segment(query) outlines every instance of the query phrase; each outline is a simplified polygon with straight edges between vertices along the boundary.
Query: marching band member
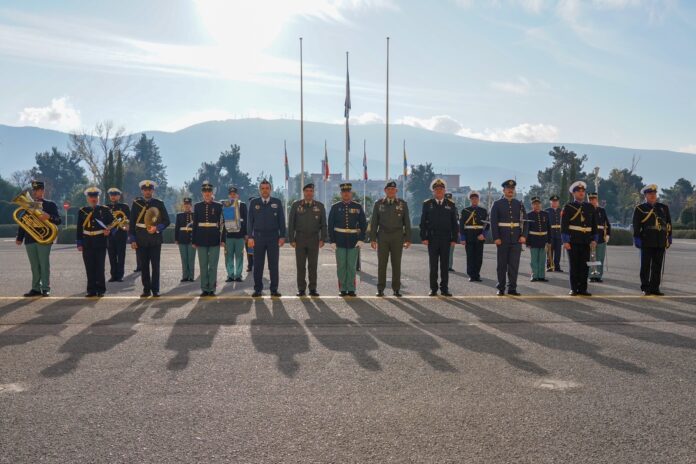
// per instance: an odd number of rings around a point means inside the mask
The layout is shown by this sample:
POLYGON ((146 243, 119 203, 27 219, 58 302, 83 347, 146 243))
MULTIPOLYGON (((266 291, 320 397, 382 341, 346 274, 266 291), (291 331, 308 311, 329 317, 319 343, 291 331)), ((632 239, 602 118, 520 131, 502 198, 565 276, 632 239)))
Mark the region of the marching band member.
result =
POLYGON ((470 191, 469 198, 471 205, 465 208, 461 211, 460 227, 460 241, 465 246, 467 263, 466 270, 470 282, 481 282, 480 273, 482 265, 485 240, 485 235, 489 228, 488 213, 485 208, 479 206, 480 194, 475 191, 470 191))
POLYGON ((193 210, 192 239, 192 246, 197 250, 200 270, 201 297, 215 296, 220 247, 225 245, 225 240, 223 224, 222 204, 213 200, 213 186, 210 182, 204 181, 201 188, 203 201, 196 203, 193 210))
POLYGON ((611 231, 611 226, 605 209, 599 205, 598 197, 598 193, 593 192, 588 195, 590 204, 595 207, 597 218, 597 224, 598 234, 596 250, 596 261, 603 263, 595 268, 598 274, 590 277, 590 281, 600 283, 602 282, 607 245, 610 239, 611 231))
POLYGON ((547 262, 547 271, 556 272, 564 272, 560 265, 563 243, 561 235, 561 214, 562 210, 559 205, 559 196, 554 194, 550 198, 550 207, 546 209, 549 218, 550 228, 552 262, 547 262))
POLYGON ((531 198, 532 210, 527 216, 528 228, 526 243, 527 248, 531 250, 531 259, 530 261, 532 272, 531 282, 536 282, 538 281, 549 282, 545 277, 546 265, 546 247, 551 246, 550 223, 548 213, 541 210, 541 199, 538 197, 531 198))
POLYGON ((84 264, 87 277, 87 290, 86 297, 102 297, 106 291, 105 276, 105 262, 107 250, 107 240, 111 233, 110 226, 114 219, 110 208, 99 204, 99 197, 102 191, 94 186, 84 190, 87 200, 88 206, 81 208, 78 213, 76 235, 76 242, 77 248, 82 254, 84 264))
POLYGON ((329 238, 336 255, 338 281, 340 296, 356 296, 356 282, 358 249, 364 243, 367 226, 367 222, 364 210, 361 204, 353 200, 352 183, 342 183, 340 187, 341 193, 341 201, 334 203, 330 210, 328 221, 328 230, 329 238))
POLYGON ((228 191, 229 201, 224 206, 223 211, 225 234, 225 262, 227 274, 226 282, 241 282, 243 266, 245 243, 248 238, 247 233, 247 205, 239 199, 238 190, 235 186, 229 186, 228 191), (234 217, 227 218, 226 212, 229 207, 234 217))
POLYGON ((668 206, 657 201, 657 185, 649 184, 640 191, 645 196, 645 202, 635 208, 633 216, 634 245, 640 249, 641 263, 640 269, 641 289, 646 296, 651 295, 661 296, 665 294, 660 291, 661 275, 663 266, 665 251, 672 244, 672 225, 670 213, 668 206))
POLYGON ((192 226, 193 222, 192 203, 192 199, 186 196, 183 200, 183 211, 176 214, 174 239, 179 248, 182 267, 182 275, 181 282, 193 282, 195 275, 196 250, 193 246, 192 241, 192 226))
MULTIPOLYGON (((113 228, 107 238, 110 269, 110 277, 109 282, 122 282, 125 272, 125 260, 128 237, 128 232, 120 227, 113 228)), ((130 216, 130 209, 127 204, 120 202, 122 194, 121 190, 113 187, 108 189, 109 201, 108 207, 111 211, 112 215, 118 211, 123 212, 128 219, 130 216)))
POLYGON ((588 264, 592 248, 596 247, 597 239, 597 225, 596 214, 593 206, 584 201, 585 197, 586 184, 581 181, 577 181, 570 185, 569 192, 573 195, 573 200, 565 205, 561 217, 562 226, 561 230, 564 247, 568 253, 570 268, 570 295, 592 296, 587 290, 589 269, 588 264))

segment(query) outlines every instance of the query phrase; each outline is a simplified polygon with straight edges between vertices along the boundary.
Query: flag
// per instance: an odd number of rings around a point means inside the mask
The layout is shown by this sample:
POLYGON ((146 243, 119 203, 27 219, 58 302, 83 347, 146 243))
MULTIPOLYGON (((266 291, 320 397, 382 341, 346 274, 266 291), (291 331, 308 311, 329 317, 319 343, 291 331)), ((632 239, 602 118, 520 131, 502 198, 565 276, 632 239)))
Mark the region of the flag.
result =
POLYGON ((346 62, 347 66, 346 71, 347 71, 346 78, 346 94, 344 106, 344 116, 346 119, 346 146, 348 151, 350 151, 350 140, 349 129, 348 124, 351 106, 350 90, 350 86, 348 66, 348 57, 346 56, 347 60, 346 62))
POLYGON ((366 152, 364 149, 363 164, 363 180, 368 180, 368 174, 367 161, 366 152))
POLYGON ((325 155, 323 165, 323 170, 324 180, 326 181, 329 179, 330 173, 328 155, 327 147, 325 141, 325 155))
POLYGON ((285 181, 288 182, 289 180, 290 173, 289 172, 289 165, 287 153, 287 148, 285 144, 284 168, 285 166, 285 181))
POLYGON ((404 142, 403 161, 403 175, 405 179, 408 175, 408 167, 407 156, 405 147, 405 143, 404 142))

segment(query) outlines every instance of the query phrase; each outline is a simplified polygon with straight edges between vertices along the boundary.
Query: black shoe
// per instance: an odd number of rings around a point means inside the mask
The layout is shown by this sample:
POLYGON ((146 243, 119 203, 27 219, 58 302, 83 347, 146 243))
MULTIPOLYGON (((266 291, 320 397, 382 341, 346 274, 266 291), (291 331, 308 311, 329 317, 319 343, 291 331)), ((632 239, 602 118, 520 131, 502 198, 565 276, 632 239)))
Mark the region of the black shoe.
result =
POLYGON ((383 291, 382 290, 378 290, 376 294, 377 297, 383 297, 385 296, 383 291))
POLYGON ((96 295, 96 297, 100 298, 104 297, 104 293, 98 292, 96 295))
POLYGON ((430 297, 434 297, 438 295, 438 294, 437 290, 431 290, 429 294, 430 297))
POLYGON ((477 282, 482 282, 482 279, 480 277, 476 277, 475 280, 477 282))
POLYGON ((549 280, 545 278, 540 278, 538 279, 537 280, 537 281, 544 282, 549 282, 549 280))
POLYGON ((33 289, 28 292, 22 295, 25 297, 29 297, 40 296, 42 295, 42 292, 35 290, 34 291, 33 289))
POLYGON ((573 290, 570 290, 568 294, 570 296, 576 296, 579 294, 573 290))
POLYGON ((118 280, 114 277, 110 277, 112 278, 108 279, 108 282, 114 282, 118 280))
POLYGON ((447 290, 441 290, 440 292, 443 297, 451 297, 454 295, 447 290))
POLYGON ((564 270, 559 268, 555 270, 555 272, 564 273, 564 270))
POLYGON ((246 271, 247 273, 251 273, 253 269, 251 268, 247 268, 246 271))
POLYGON ((208 293, 208 297, 215 297, 216 295, 215 291, 209 291, 208 293))
POLYGON ((271 297, 278 298, 282 296, 278 291, 271 291, 271 297))
POLYGON ((455 269, 451 267, 447 269, 449 270, 447 271, 451 272, 455 272, 455 269))
POLYGON ((499 296, 503 296, 505 295, 505 291, 503 290, 497 290, 496 295, 499 296))
POLYGON ((232 282, 236 280, 232 277, 230 277, 228 276, 225 281, 225 282, 229 283, 230 282, 232 282))
POLYGON ((180 282, 187 282, 190 280, 187 278, 184 278, 180 279, 180 282))
POLYGON ((521 296, 521 294, 515 290, 508 290, 508 295, 513 296, 521 296))
POLYGON ((339 296, 343 297, 347 296, 347 292, 345 291, 340 291, 339 296))
POLYGON ((260 291, 254 291, 251 296, 254 298, 258 298, 263 296, 263 293, 260 291))
POLYGON ((97 294, 93 292, 90 292, 86 294, 85 297, 88 298, 96 297, 97 295, 97 294))
POLYGON ((158 292, 154 292, 153 290, 152 295, 152 297, 156 298, 160 297, 160 293, 158 292))
POLYGON ((299 291, 296 294, 297 297, 305 297, 306 295, 305 291, 303 290, 299 291))
POLYGON ((404 295, 399 291, 397 290, 393 292, 393 296, 397 297, 401 297, 404 295))
POLYGON ((347 291, 347 296, 352 297, 356 297, 356 293, 353 291, 349 291, 348 293, 347 291))
POLYGON ((204 291, 198 296, 202 297, 206 297, 209 296, 209 292, 205 291, 204 291))
POLYGON ((233 280, 236 282, 241 282, 243 281, 241 277, 238 277, 233 280))
POLYGON ((151 293, 148 291, 144 291, 140 296, 140 298, 146 298, 151 296, 151 293))
POLYGON ((536 278, 532 278, 531 277, 530 282, 536 282, 540 280, 541 279, 536 278))
POLYGON ((468 280, 470 281, 468 282, 475 282, 477 281, 476 278, 472 277, 471 276, 468 280))
POLYGON ((576 293, 581 296, 586 296, 588 297, 593 295, 589 292, 585 290, 586 291, 580 291, 576 293))
POLYGON ((602 278, 596 278, 595 281, 596 283, 600 283, 604 282, 602 278))
POLYGON ((652 295, 659 296, 664 296, 665 294, 659 290, 655 290, 651 292, 652 295))

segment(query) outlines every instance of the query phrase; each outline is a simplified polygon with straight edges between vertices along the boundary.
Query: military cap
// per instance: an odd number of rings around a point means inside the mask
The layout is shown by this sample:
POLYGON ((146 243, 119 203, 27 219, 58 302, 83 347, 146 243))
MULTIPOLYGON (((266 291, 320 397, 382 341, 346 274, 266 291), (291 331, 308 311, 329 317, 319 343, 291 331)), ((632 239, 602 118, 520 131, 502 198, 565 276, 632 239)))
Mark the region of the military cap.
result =
POLYGON ((213 190, 213 184, 209 181, 203 181, 202 185, 201 186, 201 191, 205 192, 208 191, 212 192, 213 190))
POLYGON ((535 203, 541 203, 541 199, 537 196, 531 198, 531 202, 532 204, 535 203))
POLYGON ((157 187, 157 184, 154 182, 150 180, 144 180, 139 183, 139 187, 142 189, 152 189, 157 187))
POLYGON ((470 199, 473 197, 480 197, 480 195, 478 191, 471 191, 468 196, 469 200, 470 199))
POLYGON ((586 190, 586 183, 582 181, 576 181, 570 185, 569 190, 570 193, 574 193, 576 191, 580 189, 586 190))
POLYGON ((513 179, 509 179, 502 183, 501 186, 504 188, 515 188, 516 186, 516 181, 513 179))
POLYGON ((107 193, 110 195, 121 195, 122 193, 123 192, 119 189, 114 187, 107 189, 107 193))
POLYGON ((644 194, 651 193, 657 193, 658 189, 658 186, 655 184, 650 184, 648 185, 647 185, 641 189, 641 194, 646 195, 644 194))
POLYGON ((340 186, 340 190, 343 191, 352 191, 352 183, 341 183, 340 186))
POLYGON ((446 183, 443 179, 439 178, 435 178, 431 183, 430 187, 432 191, 436 188, 446 188, 446 183))
POLYGON ((550 200, 551 201, 558 201, 560 200, 559 196, 554 194, 555 195, 551 195, 550 200))
POLYGON ((598 193, 596 192, 592 192, 588 194, 588 198, 598 198, 598 193))
POLYGON ((87 196, 92 197, 99 196, 101 192, 102 191, 98 188, 94 186, 92 186, 84 190, 84 194, 87 196))
POLYGON ((229 186, 228 189, 228 193, 237 193, 238 191, 238 189, 234 186, 229 186))
POLYGON ((32 190, 37 190, 46 188, 45 187, 44 182, 42 181, 33 180, 31 183, 31 186, 32 190))
POLYGON ((315 187, 314 183, 307 183, 303 188, 303 190, 310 189, 314 189, 315 187))
POLYGON ((183 200, 183 204, 192 204, 192 199, 189 197, 184 197, 183 200))
POLYGON ((391 188, 396 188, 397 186, 396 182, 392 180, 393 181, 388 181, 385 185, 384 189, 391 188))

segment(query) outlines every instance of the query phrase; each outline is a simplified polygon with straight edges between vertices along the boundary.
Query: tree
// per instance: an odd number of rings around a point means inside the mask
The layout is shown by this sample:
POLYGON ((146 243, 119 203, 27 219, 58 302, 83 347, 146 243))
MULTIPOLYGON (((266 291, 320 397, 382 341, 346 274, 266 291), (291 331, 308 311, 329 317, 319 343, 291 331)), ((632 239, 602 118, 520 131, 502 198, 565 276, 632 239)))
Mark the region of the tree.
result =
POLYGON ((0 176, 0 200, 10 201, 16 194, 19 193, 14 185, 0 176))
POLYGON ((73 152, 68 154, 60 151, 54 146, 51 151, 36 154, 35 158, 36 166, 32 168, 31 173, 33 178, 42 180, 45 184, 47 195, 56 201, 62 201, 71 198, 75 192, 82 192, 88 181, 85 170, 81 165, 81 160, 79 156, 73 152))
POLYGON ((102 186, 102 190, 106 191, 114 185, 115 173, 115 166, 113 150, 110 150, 108 154, 107 159, 104 175, 104 180, 102 186))
MULTIPOLYGON (((121 181, 122 189, 127 196, 132 197, 137 197, 140 193, 139 183, 146 179, 154 181, 157 185, 160 192, 165 192, 168 186, 167 182, 166 167, 163 163, 159 148, 154 141, 154 137, 148 138, 145 134, 141 134, 141 136, 134 145, 132 151, 133 153, 129 156, 121 152, 116 152, 122 157, 123 171, 123 176, 121 181)), ((114 174, 115 181, 118 176, 117 173, 118 167, 116 167, 114 174)), ((118 156, 116 163, 118 166, 118 156)))
POLYGON ((11 184, 15 186, 17 190, 29 189, 32 178, 32 170, 19 170, 13 172, 10 176, 10 180, 11 184))
POLYGON ((549 153, 553 160, 550 167, 542 171, 538 171, 538 176, 539 185, 534 187, 537 192, 541 192, 541 197, 548 197, 553 194, 558 194, 563 202, 567 201, 570 197, 568 190, 569 185, 578 180, 587 181, 587 173, 583 171, 584 164, 588 159, 587 155, 578 156, 574 151, 568 150, 563 146, 555 146, 549 153))
POLYGON ((121 190, 123 189, 124 179, 124 167, 123 156, 119 150, 116 156, 116 165, 114 175, 113 186, 121 190))
POLYGON ((76 154, 82 161, 86 163, 91 175, 91 181, 98 185, 103 186, 105 180, 104 176, 106 169, 108 156, 110 151, 125 155, 132 149, 132 136, 126 135, 124 127, 115 128, 113 121, 104 121, 106 122, 97 123, 91 132, 81 131, 70 134, 68 145, 70 152, 76 154))
POLYGON ((241 171, 239 165, 241 157, 241 151, 239 145, 231 145, 229 150, 222 151, 218 160, 214 163, 206 162, 202 163, 195 177, 190 181, 186 183, 186 188, 196 196, 199 192, 203 181, 210 181, 216 187, 218 198, 226 198, 228 186, 233 185, 238 189, 238 193, 241 199, 245 199, 252 195, 256 195, 256 192, 252 185, 250 176, 246 173, 241 171))
POLYGON ((688 180, 680 177, 671 188, 662 188, 662 197, 661 201, 669 205, 670 211, 673 218, 679 218, 685 207, 688 199, 694 194, 694 185, 688 180))
POLYGON ((612 169, 608 178, 600 184, 600 196, 605 195, 607 214, 622 223, 627 225, 631 218, 635 206, 641 202, 641 198, 640 191, 644 185, 642 177, 632 173, 637 163, 634 160, 634 164, 631 169, 612 169))
POLYGON ((432 163, 427 163, 414 166, 412 166, 410 178, 407 186, 407 190, 410 196, 412 208, 410 210, 413 222, 416 223, 420 221, 421 211, 421 204, 432 195, 430 185, 435 178, 435 174, 432 167, 432 163))

